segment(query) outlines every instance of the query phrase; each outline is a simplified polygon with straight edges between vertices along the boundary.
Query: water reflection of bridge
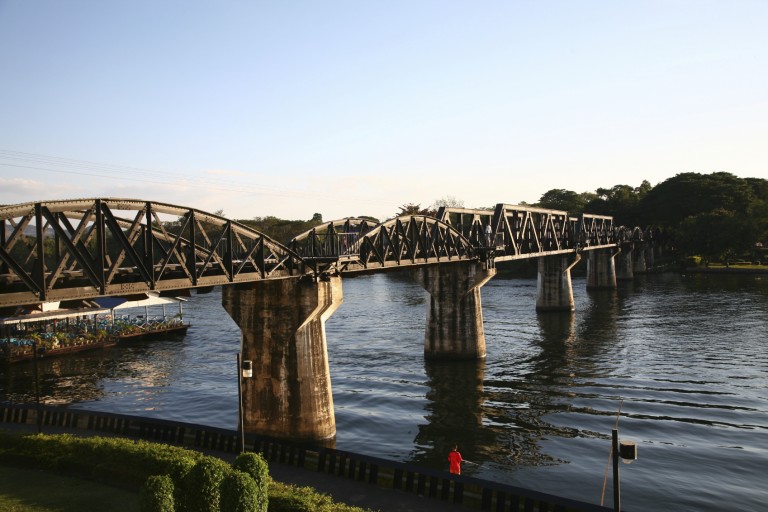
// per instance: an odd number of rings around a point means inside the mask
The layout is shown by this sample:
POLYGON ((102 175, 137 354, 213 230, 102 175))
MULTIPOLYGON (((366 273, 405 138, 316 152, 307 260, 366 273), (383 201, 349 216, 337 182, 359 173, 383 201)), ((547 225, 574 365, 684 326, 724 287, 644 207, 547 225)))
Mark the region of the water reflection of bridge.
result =
POLYGON ((584 214, 572 217, 566 212, 500 204, 492 210, 441 209, 436 217, 402 216, 376 225, 354 218, 326 223, 294 238, 287 247, 235 221, 194 209, 149 201, 122 199, 91 199, 20 204, 0 207, 0 311, 35 303, 143 293, 175 293, 179 290, 223 285, 222 304, 242 330, 242 358, 252 361, 256 378, 243 381, 245 429, 254 432, 289 438, 324 439, 336 435, 325 339, 324 323, 342 303, 342 276, 399 269, 405 270, 430 293, 424 349, 427 359, 483 359, 486 354, 480 288, 495 275, 495 262, 536 258, 539 262, 537 310, 574 310, 569 269, 586 254, 588 285, 592 287, 615 287, 617 278, 630 278, 633 272, 644 270, 647 246, 642 231, 614 226, 612 217, 584 214))

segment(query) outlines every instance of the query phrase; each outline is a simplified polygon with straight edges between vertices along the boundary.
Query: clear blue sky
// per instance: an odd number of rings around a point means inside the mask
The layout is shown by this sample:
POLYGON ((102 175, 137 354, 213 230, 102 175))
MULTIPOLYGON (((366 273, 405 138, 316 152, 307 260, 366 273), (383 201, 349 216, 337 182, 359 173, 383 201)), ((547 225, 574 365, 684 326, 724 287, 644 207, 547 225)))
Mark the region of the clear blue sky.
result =
POLYGON ((267 215, 306 220, 318 211, 326 220, 353 215, 392 216, 404 202, 427 205, 451 195, 470 207, 537 201, 546 190, 561 188, 582 192, 620 184, 638 186, 645 178, 654 185, 678 173, 728 171, 740 176, 768 178, 768 0, 560 1, 348 1, 0 0, 0 203, 83 197, 131 197, 176 203, 243 219, 267 215))

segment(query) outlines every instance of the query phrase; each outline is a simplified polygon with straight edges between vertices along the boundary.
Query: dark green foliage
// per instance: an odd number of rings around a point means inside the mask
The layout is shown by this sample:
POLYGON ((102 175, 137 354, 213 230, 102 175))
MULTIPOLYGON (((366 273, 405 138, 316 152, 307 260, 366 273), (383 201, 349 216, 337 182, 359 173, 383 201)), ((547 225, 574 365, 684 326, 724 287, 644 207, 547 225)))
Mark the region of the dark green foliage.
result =
MULTIPOLYGON (((572 215, 577 215, 586 211, 585 208, 586 204, 597 197, 595 193, 577 193, 573 191, 562 189, 551 189, 542 195, 537 205, 543 208, 565 211, 572 215)), ((588 213, 599 213, 590 211, 588 213)))
POLYGON ((148 478, 140 492, 140 508, 141 512, 175 512, 174 494, 175 486, 170 476, 166 475, 153 475, 148 478))
POLYGON ((242 471, 249 475, 255 483, 256 487, 259 506, 256 510, 259 512, 266 512, 268 504, 269 469, 267 463, 260 454, 249 452, 239 454, 231 466, 237 470, 242 471))
MULTIPOLYGON (((129 439, 10 433, 0 430, 0 464, 37 470, 48 469, 124 487, 142 478, 134 488, 139 491, 151 475, 164 475, 163 480, 172 479, 175 497, 182 495, 182 484, 190 480, 186 475, 204 455, 194 451, 159 443, 137 442, 129 439), (132 475, 129 481, 123 479, 124 475, 132 475)), ((264 480, 268 486, 268 512, 362 512, 362 509, 333 501, 330 497, 319 493, 308 487, 296 487, 274 482, 265 473, 264 480)), ((218 471, 223 475, 233 472, 232 467, 216 458, 218 471)), ((180 512, 187 510, 176 500, 174 510, 180 512)), ((45 472, 41 472, 41 482, 45 482, 45 472)))
POLYGON ((261 496, 255 482, 251 476, 241 471, 236 470, 232 470, 224 477, 220 487, 220 512, 267 512, 266 499, 259 499, 266 496, 261 496))
POLYGON ((269 512, 361 512, 360 508, 340 503, 336 503, 327 495, 318 493, 313 489, 309 487, 299 487, 276 483, 270 487, 270 493, 269 512))
POLYGON ((273 216, 261 217, 257 217, 251 220, 238 220, 238 222, 254 229, 280 243, 287 244, 291 239, 316 226, 321 224, 322 215, 316 214, 312 220, 306 221, 281 219, 273 216))
POLYGON ((140 489, 150 475, 166 474, 177 480, 202 457, 201 453, 168 445, 117 438, 91 437, 85 438, 68 435, 46 435, 42 434, 17 436, 10 434, 0 434, 0 454, 3 459, 23 467, 61 471, 101 481, 118 482, 122 485, 140 489))
POLYGON ((183 484, 186 510, 190 512, 218 512, 220 501, 220 486, 223 479, 231 470, 230 466, 220 459, 209 456, 205 456, 193 466, 184 478, 183 484))
POLYGON ((682 173, 657 185, 646 194, 640 204, 643 215, 641 225, 655 224, 665 228, 677 240, 677 247, 682 257, 700 255, 705 262, 720 259, 727 261, 734 258, 761 259, 756 243, 765 242, 768 237, 768 181, 755 178, 743 179, 726 172, 718 172, 707 175, 692 173, 682 173))
POLYGON ((707 175, 695 173, 682 173, 657 185, 646 194, 641 204, 644 224, 655 224, 665 226, 675 226, 688 217, 717 210, 731 211, 740 214, 745 214, 755 199, 754 191, 759 189, 759 182, 753 180, 749 182, 724 171, 707 175))

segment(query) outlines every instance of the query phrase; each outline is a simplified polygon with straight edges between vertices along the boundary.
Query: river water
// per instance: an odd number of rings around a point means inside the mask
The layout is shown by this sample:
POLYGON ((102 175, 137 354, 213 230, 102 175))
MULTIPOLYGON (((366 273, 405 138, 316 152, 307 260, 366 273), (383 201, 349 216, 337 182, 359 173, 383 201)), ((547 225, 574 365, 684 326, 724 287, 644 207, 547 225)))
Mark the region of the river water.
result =
MULTIPOLYGON (((606 475, 605 505, 612 506, 609 454, 611 430, 617 421, 621 439, 637 441, 639 458, 630 465, 621 465, 622 505, 626 510, 768 510, 768 276, 730 276, 659 274, 641 276, 613 291, 586 291, 583 279, 574 278, 575 314, 535 313, 536 280, 496 277, 482 288, 487 354, 485 362, 432 363, 423 361, 423 333, 429 296, 403 274, 369 276, 343 280, 344 303, 326 325, 337 427, 337 448, 445 470, 448 446, 456 441, 464 458, 477 465, 464 465, 470 475, 600 504, 606 475)), ((185 319, 193 324, 183 341, 149 342, 81 356, 44 361, 40 366, 44 402, 79 408, 158 417, 235 429, 237 414, 236 359, 240 333, 220 305, 220 290, 208 294, 193 296, 185 306, 185 319)), ((0 368, 0 393, 11 401, 33 400, 31 364, 0 368)))

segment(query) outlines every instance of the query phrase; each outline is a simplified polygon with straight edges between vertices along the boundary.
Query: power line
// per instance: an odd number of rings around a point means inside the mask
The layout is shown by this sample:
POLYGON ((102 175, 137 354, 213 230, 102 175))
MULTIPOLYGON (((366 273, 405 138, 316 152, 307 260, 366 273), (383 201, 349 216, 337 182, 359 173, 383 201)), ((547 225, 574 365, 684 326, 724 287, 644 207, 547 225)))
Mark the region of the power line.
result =
POLYGON ((189 175, 132 167, 69 159, 59 157, 4 150, 0 150, 0 159, 23 162, 36 165, 28 165, 12 162, 4 162, 0 161, 0 165, 13 168, 30 169, 47 172, 114 179, 130 179, 131 181, 166 185, 185 184, 198 186, 202 185, 219 191, 302 198, 318 196, 317 193, 291 191, 268 187, 256 187, 198 176, 192 179, 189 175), (49 164, 60 168, 43 167, 49 164), (170 179, 157 179, 160 175, 170 179))
MULTIPOLYGON (((0 166, 17 169, 28 169, 45 172, 119 180, 172 186, 180 184, 199 187, 242 195, 258 195, 304 199, 321 197, 327 199, 327 192, 299 192, 271 187, 255 186, 224 180, 198 176, 191 178, 186 174, 95 162, 48 155, 0 149, 0 166)), ((370 203, 390 206, 390 202, 379 197, 356 197, 370 203)))

